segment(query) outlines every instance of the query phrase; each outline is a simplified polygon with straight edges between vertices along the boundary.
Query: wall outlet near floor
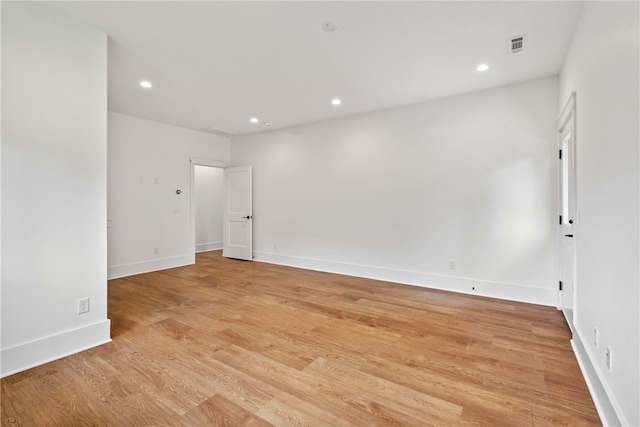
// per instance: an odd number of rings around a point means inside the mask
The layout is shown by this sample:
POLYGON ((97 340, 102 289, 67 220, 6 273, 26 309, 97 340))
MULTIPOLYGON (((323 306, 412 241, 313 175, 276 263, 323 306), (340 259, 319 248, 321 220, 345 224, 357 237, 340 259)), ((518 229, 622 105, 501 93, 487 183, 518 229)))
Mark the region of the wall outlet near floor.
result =
POLYGON ((450 259, 448 262, 448 268, 452 270, 455 270, 456 268, 456 261, 454 259, 450 259))
POLYGON ((609 371, 612 372, 612 352, 609 346, 607 346, 606 349, 605 353, 606 361, 606 366, 609 371))
POLYGON ((274 245, 274 250, 278 250, 279 248, 279 246, 277 242, 275 242, 274 245))
POLYGON ((599 346, 598 333, 598 329, 595 327, 594 326, 593 333, 593 343, 595 348, 597 349, 599 346))
POLYGON ((153 248, 153 253, 156 255, 160 254, 159 253, 159 248, 153 248))
POLYGON ((90 311, 90 300, 87 296, 87 298, 84 298, 78 299, 77 308, 78 314, 81 314, 86 313, 90 311))

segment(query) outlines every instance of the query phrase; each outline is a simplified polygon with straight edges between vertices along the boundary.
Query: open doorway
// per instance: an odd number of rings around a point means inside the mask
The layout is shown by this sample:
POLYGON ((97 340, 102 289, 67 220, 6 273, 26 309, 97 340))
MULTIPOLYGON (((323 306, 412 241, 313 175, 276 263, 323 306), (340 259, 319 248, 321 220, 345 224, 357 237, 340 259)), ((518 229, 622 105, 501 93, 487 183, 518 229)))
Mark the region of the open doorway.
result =
POLYGON ((227 162, 198 158, 190 158, 190 165, 191 181, 190 202, 191 206, 190 249, 193 264, 196 260, 195 253, 223 249, 224 172, 225 168, 229 166, 227 162))
POLYGON ((223 200, 224 178, 224 169, 216 167, 198 165, 194 165, 194 187, 195 209, 195 232, 194 249, 196 253, 223 249, 223 200))

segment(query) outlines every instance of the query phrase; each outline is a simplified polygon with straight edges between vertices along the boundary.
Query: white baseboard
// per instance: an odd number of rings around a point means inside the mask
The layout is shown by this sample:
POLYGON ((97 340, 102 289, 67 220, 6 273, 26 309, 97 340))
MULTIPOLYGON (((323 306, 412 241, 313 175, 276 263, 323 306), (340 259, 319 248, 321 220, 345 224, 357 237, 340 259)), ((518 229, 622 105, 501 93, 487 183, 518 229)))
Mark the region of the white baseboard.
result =
POLYGON ((609 397, 614 395, 610 393, 606 384, 600 380, 601 373, 596 365, 591 362, 591 356, 584 343, 585 341, 578 329, 577 333, 573 335, 571 342, 572 347, 586 383, 591 395, 602 423, 604 427, 623 426, 631 425, 626 420, 615 399, 609 397))
POLYGON ((108 267, 108 279, 113 279, 151 272, 194 264, 195 262, 195 255, 184 255, 181 256, 166 258, 135 263, 111 266, 108 267))
POLYGON ((494 282, 458 277, 395 269, 298 257, 265 252, 254 252, 254 261, 283 265, 313 270, 373 279, 455 292, 529 303, 550 306, 555 306, 557 302, 557 289, 545 289, 515 284, 494 282))
POLYGON ((110 342, 110 319, 102 321, 18 345, 4 349, 0 352, 1 366, 0 377, 4 377, 44 364, 106 343, 110 342))
POLYGON ((220 241, 218 242, 214 242, 198 244, 195 245, 195 252, 197 253, 210 251, 223 249, 223 243, 224 242, 220 241))

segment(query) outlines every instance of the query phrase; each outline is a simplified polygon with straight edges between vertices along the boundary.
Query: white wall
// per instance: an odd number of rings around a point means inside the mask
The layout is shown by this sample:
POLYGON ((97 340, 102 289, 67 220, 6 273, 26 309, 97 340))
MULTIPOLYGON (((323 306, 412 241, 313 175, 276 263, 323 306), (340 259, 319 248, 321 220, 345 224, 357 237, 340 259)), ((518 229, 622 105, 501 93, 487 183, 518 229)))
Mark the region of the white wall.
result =
POLYGON ((555 122, 557 118, 557 78, 546 79, 397 109, 232 139, 232 164, 252 164, 254 168, 254 247, 256 260, 304 267, 551 305, 555 305, 557 281, 557 178, 555 122), (449 269, 449 259, 456 260, 456 270, 449 269))
POLYGON ((575 320, 578 337, 574 337, 585 372, 605 424, 640 425, 640 349, 639 234, 640 202, 639 133, 640 122, 639 95, 639 10, 637 2, 587 2, 560 77, 560 102, 564 104, 573 90, 577 92, 577 200, 580 219, 576 231, 577 277, 575 320), (605 349, 608 344, 613 351, 613 372, 608 372, 605 362, 605 349), (598 327, 600 344, 597 350, 593 344, 593 327, 598 327), (615 411, 613 415, 607 412, 607 397, 615 411))
POLYGON ((2 2, 2 314, 2 372, 3 376, 109 341, 109 322, 107 318, 106 247, 106 168, 107 36, 23 2, 2 2), (77 299, 90 297, 90 313, 77 314, 77 299))
POLYGON ((191 173, 190 158, 194 157, 224 162, 230 161, 230 150, 228 138, 141 119, 109 111, 108 120, 108 216, 110 225, 108 239, 109 278, 119 277, 194 263, 194 243, 192 239, 191 204, 191 173))
POLYGON ((220 168, 202 166, 194 165, 195 195, 195 251, 199 252, 222 249, 223 245, 223 197, 224 169, 220 168))

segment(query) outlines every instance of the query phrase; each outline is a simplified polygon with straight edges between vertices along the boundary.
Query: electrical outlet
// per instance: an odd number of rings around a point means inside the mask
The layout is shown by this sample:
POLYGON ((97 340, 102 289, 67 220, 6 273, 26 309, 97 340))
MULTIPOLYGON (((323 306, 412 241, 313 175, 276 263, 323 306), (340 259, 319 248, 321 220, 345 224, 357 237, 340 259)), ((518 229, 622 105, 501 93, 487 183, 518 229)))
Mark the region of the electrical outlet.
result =
POLYGON ((454 270, 456 269, 456 261, 454 259, 450 259, 448 262, 449 269, 454 270))
POLYGON ((274 244, 274 250, 278 250, 279 248, 279 246, 277 242, 275 243, 274 244))
POLYGON ((594 326, 593 335, 593 343, 595 348, 598 349, 599 347, 598 333, 598 329, 595 327, 594 326))
POLYGON ((153 253, 156 255, 160 254, 159 253, 159 248, 155 247, 157 248, 153 248, 153 253))
POLYGON ((609 371, 612 372, 612 352, 609 346, 607 346, 606 349, 605 353, 606 361, 606 366, 609 371))
POLYGON ((78 314, 86 313, 90 311, 90 300, 87 296, 87 298, 84 298, 78 299, 78 304, 77 308, 78 314))

